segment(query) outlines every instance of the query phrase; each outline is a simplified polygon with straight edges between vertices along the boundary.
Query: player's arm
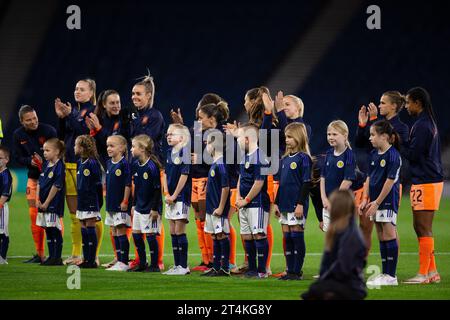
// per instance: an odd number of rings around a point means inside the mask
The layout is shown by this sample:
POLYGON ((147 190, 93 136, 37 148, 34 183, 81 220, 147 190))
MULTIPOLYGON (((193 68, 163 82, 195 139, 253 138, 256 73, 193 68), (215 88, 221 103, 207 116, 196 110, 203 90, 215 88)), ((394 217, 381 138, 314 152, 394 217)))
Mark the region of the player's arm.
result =
MULTIPOLYGON (((51 202, 59 191, 62 189, 60 188, 59 188, 54 185, 53 185, 50 190, 47 198, 43 204, 42 203, 41 207, 44 211, 47 210, 47 209, 51 202)), ((38 187, 39 189, 39 186, 38 187)))
POLYGON ((213 214, 217 216, 221 216, 225 207, 226 202, 228 198, 230 189, 229 187, 222 187, 221 192, 221 196, 219 206, 214 212, 213 214))
POLYGON ((8 198, 7 196, 3 196, 3 194, 0 198, 0 209, 3 208, 4 204, 7 202, 8 198))
POLYGON ((352 181, 350 180, 343 180, 340 185, 339 190, 346 190, 350 189, 351 185, 352 185, 352 181))
POLYGON ((249 192, 246 196, 245 199, 247 203, 251 202, 254 197, 262 190, 264 184, 264 180, 255 180, 255 181, 252 186, 252 187, 249 192))
POLYGON ((364 183, 363 190, 363 199, 358 209, 360 215, 361 215, 367 204, 369 199, 369 188, 370 178, 369 175, 366 179, 366 182, 364 183))
POLYGON ((167 176, 167 175, 164 171, 163 180, 163 193, 166 197, 170 195, 169 192, 168 187, 167 176))
POLYGON ((320 191, 323 207, 328 210, 329 204, 329 202, 326 194, 325 187, 325 179, 326 178, 322 177, 320 179, 320 191))
POLYGON ((181 174, 180 178, 177 184, 177 186, 174 192, 170 197, 171 198, 172 198, 174 202, 175 200, 176 199, 183 189, 188 179, 188 175, 185 174, 181 174))
POLYGON ((122 211, 126 211, 128 208, 129 200, 131 192, 131 188, 130 186, 126 186, 124 192, 124 197, 120 205, 122 211))

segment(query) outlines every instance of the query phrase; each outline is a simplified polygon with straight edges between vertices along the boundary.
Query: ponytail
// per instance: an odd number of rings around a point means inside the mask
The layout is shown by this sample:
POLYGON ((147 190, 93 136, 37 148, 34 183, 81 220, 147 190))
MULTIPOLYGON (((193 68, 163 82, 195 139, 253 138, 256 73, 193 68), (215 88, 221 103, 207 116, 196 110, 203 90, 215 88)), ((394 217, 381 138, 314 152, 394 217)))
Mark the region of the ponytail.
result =
POLYGON ((425 110, 430 117, 436 127, 437 127, 437 123, 435 114, 432 106, 430 94, 423 88, 421 87, 416 87, 409 90, 408 89, 407 95, 411 100, 416 101, 420 101, 423 109, 425 110))
POLYGON ((399 135, 394 129, 390 122, 386 120, 382 120, 375 122, 372 126, 376 133, 380 135, 385 134, 389 136, 388 142, 392 145, 398 150, 400 150, 400 140, 401 140, 399 135))
POLYGON ((148 103, 150 108, 153 107, 155 91, 155 86, 153 77, 150 75, 150 71, 148 70, 146 71, 148 71, 147 75, 139 79, 142 79, 137 83, 134 85, 140 85, 144 86, 145 90, 146 93, 150 93, 150 98, 148 103))

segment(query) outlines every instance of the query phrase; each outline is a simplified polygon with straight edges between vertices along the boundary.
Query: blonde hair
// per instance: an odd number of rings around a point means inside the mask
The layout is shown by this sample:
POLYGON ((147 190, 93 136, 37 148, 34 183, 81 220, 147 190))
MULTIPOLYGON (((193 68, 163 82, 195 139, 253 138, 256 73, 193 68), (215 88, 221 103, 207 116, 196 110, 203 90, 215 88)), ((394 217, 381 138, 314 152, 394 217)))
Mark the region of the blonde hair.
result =
POLYGON ((158 168, 161 168, 161 164, 158 159, 153 153, 154 144, 153 141, 148 135, 144 134, 142 134, 135 136, 132 140, 132 142, 136 143, 139 147, 143 148, 146 155, 156 164, 158 168))
POLYGON ((98 160, 98 154, 96 146, 96 142, 94 138, 92 136, 88 135, 81 135, 76 138, 75 143, 76 144, 77 144, 82 148, 81 153, 81 158, 94 158, 98 160))
POLYGON ((65 143, 57 138, 52 138, 45 141, 44 145, 47 144, 51 145, 59 151, 59 159, 63 159, 64 158, 65 150, 65 143))
POLYGON ((347 125, 344 121, 340 120, 337 120, 333 121, 328 125, 327 130, 328 130, 331 128, 335 130, 346 137, 345 146, 351 149, 351 146, 349 140, 349 130, 347 125))
POLYGON ((333 248, 336 234, 341 231, 345 229, 348 225, 351 218, 355 215, 356 211, 353 192, 349 190, 335 190, 330 196, 330 224, 326 234, 325 241, 325 246, 326 250, 331 251, 333 248))
POLYGON ((150 71, 148 69, 148 74, 142 78, 142 80, 135 84, 135 86, 140 85, 144 86, 145 90, 146 93, 150 93, 149 106, 149 107, 153 107, 155 91, 155 86, 153 77, 150 75, 150 71))
POLYGON ((294 122, 285 127, 285 135, 290 134, 296 142, 297 147, 293 149, 286 147, 285 153, 283 157, 287 156, 290 153, 302 152, 307 154, 311 159, 311 156, 308 139, 306 127, 303 123, 294 122))
POLYGON ((285 97, 291 98, 297 106, 299 113, 299 117, 303 118, 304 112, 304 104, 302 100, 298 97, 294 95, 286 95, 285 97))
POLYGON ((121 135, 112 135, 107 138, 107 140, 111 139, 115 139, 123 148, 122 155, 124 155, 126 159, 128 156, 128 143, 126 139, 126 138, 121 135))
POLYGON ((182 147, 186 146, 190 141, 190 133, 189 129, 185 126, 181 124, 177 123, 173 123, 169 125, 167 132, 172 128, 175 130, 177 130, 184 138, 183 137, 183 141, 181 144, 182 147))
POLYGON ((85 78, 78 81, 82 81, 87 83, 90 89, 93 93, 91 98, 90 101, 94 106, 95 106, 97 102, 96 97, 96 84, 95 80, 89 78, 85 78))

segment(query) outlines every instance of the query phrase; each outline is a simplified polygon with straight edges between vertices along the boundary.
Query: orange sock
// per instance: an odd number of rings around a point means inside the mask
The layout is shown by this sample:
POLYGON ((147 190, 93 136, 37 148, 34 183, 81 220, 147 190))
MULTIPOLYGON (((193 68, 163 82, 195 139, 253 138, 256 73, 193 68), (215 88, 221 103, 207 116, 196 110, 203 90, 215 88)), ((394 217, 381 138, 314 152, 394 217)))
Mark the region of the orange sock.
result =
POLYGON ((419 237, 419 273, 422 275, 427 275, 430 267, 431 257, 433 249, 433 244, 434 242, 432 237, 419 237))
POLYGON ((29 208, 29 212, 31 223, 31 227, 32 235, 35 246, 36 251, 39 256, 42 257, 44 256, 44 249, 45 233, 45 229, 41 227, 36 225, 36 220, 38 212, 38 209, 35 207, 31 207, 29 208))
POLYGON ((234 265, 236 265, 236 231, 234 227, 230 224, 230 233, 229 237, 230 241, 230 263, 234 265))
POLYGON ((430 259, 430 263, 428 271, 428 273, 432 272, 436 272, 437 270, 435 259, 434 248, 434 239, 435 238, 431 237, 432 248, 431 250, 430 259))
POLYGON ((197 219, 196 221, 198 241, 202 257, 202 260, 204 264, 208 264, 209 262, 209 258, 206 249, 205 239, 204 232, 204 223, 197 219))
POLYGON ((163 264, 164 250, 165 233, 164 226, 161 222, 161 228, 160 235, 157 236, 158 248, 158 264, 161 265, 163 264))
POLYGON ((116 250, 114 237, 112 232, 112 228, 110 228, 110 237, 113 250, 115 258, 117 259, 117 254, 116 250))
POLYGON ((204 233, 205 239, 206 250, 207 252, 208 258, 208 262, 211 263, 213 262, 213 242, 212 235, 208 233, 204 233))
POLYGON ((270 223, 267 228, 268 249, 268 256, 266 266, 266 268, 270 269, 271 260, 272 256, 274 239, 273 238, 273 231, 272 226, 270 223))

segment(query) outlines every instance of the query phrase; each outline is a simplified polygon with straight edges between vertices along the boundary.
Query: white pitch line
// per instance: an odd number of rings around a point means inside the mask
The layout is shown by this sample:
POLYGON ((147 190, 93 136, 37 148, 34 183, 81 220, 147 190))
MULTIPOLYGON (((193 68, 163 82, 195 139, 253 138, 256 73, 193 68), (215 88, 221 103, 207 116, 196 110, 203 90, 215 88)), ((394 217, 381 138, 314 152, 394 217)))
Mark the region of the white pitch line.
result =
MULTIPOLYGON (((417 257, 418 253, 416 252, 401 252, 400 255, 411 256, 416 255, 417 257)), ((31 256, 8 256, 8 259, 23 259, 28 258, 31 256)), ((306 256, 322 256, 323 253, 306 253, 306 256)), ((441 255, 450 255, 450 252, 437 252, 434 254, 438 256, 441 255)), ((100 254, 99 257, 114 257, 114 255, 112 254, 100 254)), ((190 253, 189 256, 201 256, 201 254, 199 253, 190 253)), ((377 256, 381 253, 377 252, 374 252, 369 254, 372 256, 377 256)), ((279 253, 272 253, 273 256, 282 256, 285 254, 279 253)), ((163 256, 172 257, 172 254, 167 254, 167 253, 163 256)), ((235 255, 240 256, 244 256, 244 254, 242 253, 238 253, 235 255)))

